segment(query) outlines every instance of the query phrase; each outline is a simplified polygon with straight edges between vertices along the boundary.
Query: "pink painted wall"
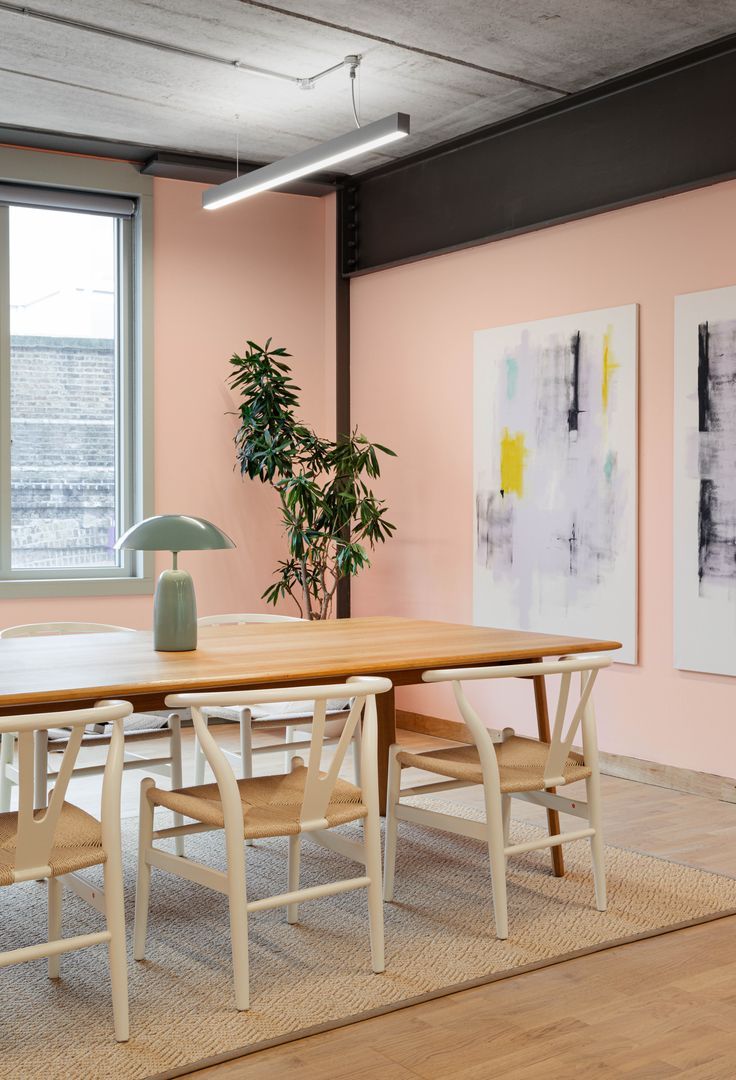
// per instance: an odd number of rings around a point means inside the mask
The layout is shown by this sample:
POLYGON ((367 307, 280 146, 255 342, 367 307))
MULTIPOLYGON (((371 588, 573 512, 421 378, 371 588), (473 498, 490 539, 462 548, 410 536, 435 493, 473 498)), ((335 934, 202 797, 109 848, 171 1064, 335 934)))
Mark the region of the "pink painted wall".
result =
MULTIPOLYGON (((154 188, 155 368, 155 512, 184 512, 208 518, 224 529, 237 543, 236 551, 189 553, 181 561, 194 574, 200 614, 231 610, 266 610, 259 596, 268 584, 282 543, 272 493, 257 483, 243 482, 233 470, 233 399, 225 383, 230 354, 243 349, 247 337, 260 343, 270 336, 292 352, 296 382, 301 386, 305 417, 320 428, 333 421, 326 408, 334 382, 334 343, 327 331, 325 242, 333 211, 330 201, 270 193, 214 213, 201 210, 202 185, 156 179, 154 188)), ((143 629, 151 625, 152 600, 147 596, 14 601, 0 599, 0 627, 20 622, 75 619, 117 623, 143 629)), ((163 555, 158 560, 159 570, 167 563, 163 555)))
MULTIPOLYGON (((639 667, 618 666, 601 676, 597 700, 602 750, 725 775, 736 775, 736 686, 730 678, 678 672, 672 666, 672 503, 673 299, 676 294, 736 283, 736 182, 729 182, 360 278, 352 283, 353 418, 366 433, 396 449, 399 461, 388 464, 382 488, 398 528, 396 539, 375 554, 372 570, 354 582, 353 609, 355 615, 384 613, 467 622, 472 618, 472 378, 473 330, 578 311, 634 303, 640 303, 640 512, 639 667)), ((485 700, 489 720, 531 731, 526 685, 515 684, 485 700)), ((455 717, 453 705, 445 689, 425 687, 401 691, 399 705, 426 713, 455 717)))

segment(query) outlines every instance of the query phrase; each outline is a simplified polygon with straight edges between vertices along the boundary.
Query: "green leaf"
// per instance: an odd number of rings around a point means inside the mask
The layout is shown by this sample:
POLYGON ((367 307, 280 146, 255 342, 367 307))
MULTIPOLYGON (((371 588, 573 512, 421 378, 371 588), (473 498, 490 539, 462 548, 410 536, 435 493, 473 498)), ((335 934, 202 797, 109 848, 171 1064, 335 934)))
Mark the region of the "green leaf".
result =
POLYGON ((276 579, 263 594, 265 601, 275 604, 286 596, 295 599, 305 613, 310 605, 318 614, 329 608, 329 596, 338 578, 356 574, 369 565, 368 550, 392 537, 396 527, 385 518, 386 507, 366 483, 380 477, 379 453, 395 457, 395 452, 380 444, 372 444, 357 428, 335 441, 321 437, 298 417, 300 390, 285 359, 291 357, 284 347, 273 348, 270 337, 263 346, 248 339, 244 356, 232 353, 228 383, 238 400, 236 411, 240 423, 234 437, 236 459, 242 476, 273 486, 278 495, 281 520, 289 555, 277 563, 276 579))

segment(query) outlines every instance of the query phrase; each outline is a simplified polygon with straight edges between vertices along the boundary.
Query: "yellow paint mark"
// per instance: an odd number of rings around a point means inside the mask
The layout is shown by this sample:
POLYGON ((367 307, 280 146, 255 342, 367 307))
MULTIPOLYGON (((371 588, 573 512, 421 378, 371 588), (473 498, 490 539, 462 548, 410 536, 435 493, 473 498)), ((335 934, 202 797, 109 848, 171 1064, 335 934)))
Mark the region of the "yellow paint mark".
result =
POLYGON ((613 372, 621 366, 614 361, 611 345, 612 328, 610 325, 603 336, 602 390, 602 408, 605 413, 608 407, 610 382, 613 372))
POLYGON ((501 441, 501 462, 500 466, 501 478, 501 488, 504 495, 514 492, 521 498, 523 494, 523 482, 525 462, 528 454, 525 444, 525 438, 523 433, 518 433, 514 436, 510 435, 508 428, 504 428, 501 441))

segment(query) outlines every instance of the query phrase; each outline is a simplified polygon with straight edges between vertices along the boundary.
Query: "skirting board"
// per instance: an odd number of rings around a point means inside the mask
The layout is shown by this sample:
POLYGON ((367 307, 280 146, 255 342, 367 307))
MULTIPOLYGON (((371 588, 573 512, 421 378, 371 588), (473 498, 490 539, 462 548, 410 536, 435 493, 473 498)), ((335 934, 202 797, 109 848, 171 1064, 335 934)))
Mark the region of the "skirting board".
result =
MULTIPOLYGON (((604 774, 649 784, 730 803, 736 803, 736 779, 657 763, 646 760, 600 751, 601 770, 604 774)), ((456 742, 472 743, 472 739, 465 725, 459 722, 403 710, 397 710, 397 727, 456 742)))

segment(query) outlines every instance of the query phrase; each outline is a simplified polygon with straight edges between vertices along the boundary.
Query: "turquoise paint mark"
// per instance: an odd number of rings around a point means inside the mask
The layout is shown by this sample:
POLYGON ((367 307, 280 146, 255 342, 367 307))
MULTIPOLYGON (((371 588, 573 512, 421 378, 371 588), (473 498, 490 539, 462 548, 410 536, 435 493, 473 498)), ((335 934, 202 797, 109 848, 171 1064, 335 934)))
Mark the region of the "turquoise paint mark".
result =
POLYGON ((512 400, 516 393, 518 377, 518 363, 514 357, 506 356, 506 384, 507 399, 512 400))
POLYGON ((604 471, 607 481, 610 483, 616 462, 616 456, 613 451, 609 451, 604 464, 604 471))

